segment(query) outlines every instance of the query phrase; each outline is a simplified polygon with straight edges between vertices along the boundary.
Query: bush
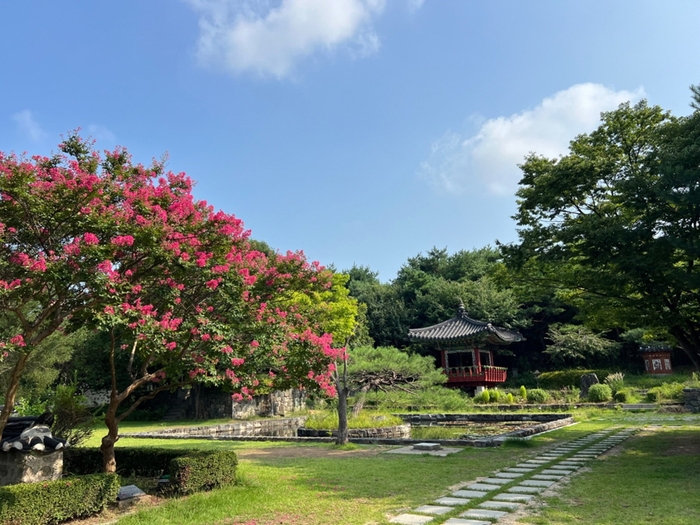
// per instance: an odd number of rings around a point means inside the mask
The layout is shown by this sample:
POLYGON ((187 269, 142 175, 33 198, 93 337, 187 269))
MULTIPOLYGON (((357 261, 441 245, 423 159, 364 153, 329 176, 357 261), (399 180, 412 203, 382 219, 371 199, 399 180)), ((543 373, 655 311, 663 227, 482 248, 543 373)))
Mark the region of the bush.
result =
MULTIPOLYGON (((115 449, 118 473, 143 477, 153 477, 167 474, 171 478, 169 489, 172 493, 184 494, 214 488, 235 482, 237 458, 233 451, 197 451, 193 450, 125 447, 120 447, 115 449)), ((69 448, 64 455, 66 469, 73 473, 82 473, 102 471, 102 454, 99 448, 69 448)))
POLYGON ((550 398, 549 393, 542 389, 532 389, 527 392, 527 402, 537 404, 546 403, 550 398))
POLYGON ((471 400, 467 395, 456 389, 439 386, 435 386, 411 392, 407 392, 398 390, 386 392, 381 391, 368 394, 365 406, 375 406, 379 411, 464 411, 471 400))
POLYGON ((506 396, 505 402, 508 404, 513 404, 515 400, 513 395, 512 393, 508 393, 506 396))
POLYGON ((604 383, 611 387, 613 395, 624 387, 624 374, 620 372, 610 374, 605 378, 604 383))
POLYGON ((612 397, 612 391, 609 385, 601 383, 592 385, 589 389, 588 396, 588 400, 595 403, 611 401, 612 397))
POLYGON ((582 376, 587 374, 594 373, 599 377, 605 377, 610 374, 608 370, 578 369, 572 369, 541 373, 538 378, 539 386, 544 389, 557 390, 570 386, 579 387, 582 376))
POLYGON ((69 477, 56 481, 22 484, 0 487, 0 523, 7 524, 36 525, 49 525, 72 519, 86 517, 101 511, 110 503, 115 502, 121 482, 116 474, 94 474, 80 477, 69 477))
POLYGON ((651 402, 658 402, 664 400, 682 400, 684 384, 677 382, 672 382, 668 383, 665 383, 659 386, 649 389, 647 393, 647 400, 651 402))
POLYGON ((519 391, 520 389, 520 396, 523 400, 527 400, 527 390, 525 386, 523 385, 521 385, 519 391))
POLYGON ((613 397, 615 401, 622 403, 634 403, 638 401, 638 399, 634 392, 631 388, 623 388, 614 393, 613 397))
POLYGON ((70 445, 76 446, 90 437, 93 431, 93 423, 95 419, 87 405, 85 397, 77 394, 75 384, 69 385, 58 385, 49 407, 55 418, 52 428, 52 433, 56 436, 67 440, 70 445))

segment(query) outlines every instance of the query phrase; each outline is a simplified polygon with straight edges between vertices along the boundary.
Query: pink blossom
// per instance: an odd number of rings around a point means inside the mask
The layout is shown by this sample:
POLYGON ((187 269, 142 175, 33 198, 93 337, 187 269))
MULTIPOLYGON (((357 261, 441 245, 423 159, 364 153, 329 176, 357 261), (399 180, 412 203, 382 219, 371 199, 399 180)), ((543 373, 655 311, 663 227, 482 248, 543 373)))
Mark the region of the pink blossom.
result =
POLYGON ((117 246, 132 246, 134 242, 134 237, 130 235, 123 235, 121 236, 117 236, 112 239, 112 243, 117 246))
POLYGON ((254 348, 260 347, 259 346, 259 342, 255 340, 254 340, 250 342, 250 346, 254 348))
POLYGON ((175 342, 170 342, 166 344, 165 347, 168 350, 173 350, 177 347, 177 343, 175 342))
POLYGON ((22 335, 18 334, 11 338, 9 342, 20 347, 24 347, 27 345, 26 344, 22 335))
POLYGON ((97 236, 92 233, 88 232, 83 235, 83 241, 88 245, 95 245, 99 244, 99 240, 97 236))
POLYGON ((207 281, 205 284, 207 287, 213 290, 217 288, 219 284, 220 280, 218 279, 214 279, 207 281))
POLYGON ((225 354, 229 354, 233 352, 233 349, 229 345, 225 346, 221 349, 221 352, 225 354))
POLYGON ((244 364, 245 360, 246 359, 240 358, 232 358, 231 360, 231 364, 234 366, 240 366, 244 364))
POLYGON ((111 306, 106 306, 104 309, 104 313, 111 315, 113 315, 115 312, 114 308, 111 306))

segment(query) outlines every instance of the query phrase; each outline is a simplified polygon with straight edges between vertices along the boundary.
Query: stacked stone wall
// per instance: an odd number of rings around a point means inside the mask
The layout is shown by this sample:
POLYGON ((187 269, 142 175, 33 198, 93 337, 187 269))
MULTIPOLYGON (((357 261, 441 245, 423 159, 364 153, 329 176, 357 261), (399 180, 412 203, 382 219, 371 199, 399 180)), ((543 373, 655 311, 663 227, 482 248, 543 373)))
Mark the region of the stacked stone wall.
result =
POLYGON ((56 480, 62 478, 63 464, 63 450, 56 451, 46 454, 34 451, 28 452, 19 451, 14 449, 6 452, 0 452, 0 486, 22 483, 30 483, 56 480))
POLYGON ((684 402, 684 406, 689 410, 696 413, 700 412, 700 388, 686 388, 683 390, 684 402))

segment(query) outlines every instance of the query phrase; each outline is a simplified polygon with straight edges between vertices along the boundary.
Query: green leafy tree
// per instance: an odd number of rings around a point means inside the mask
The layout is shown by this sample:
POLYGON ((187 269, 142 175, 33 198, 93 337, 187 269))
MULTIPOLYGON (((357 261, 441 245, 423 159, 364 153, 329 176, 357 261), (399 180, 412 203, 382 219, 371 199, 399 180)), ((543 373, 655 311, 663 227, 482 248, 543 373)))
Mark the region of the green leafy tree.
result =
POLYGON ((532 154, 521 167, 523 175, 517 195, 520 244, 502 247, 509 266, 530 274, 534 282, 544 282, 556 287, 559 297, 576 306, 587 325, 597 329, 649 327, 674 339, 696 366, 700 365, 700 215, 700 111, 678 118, 643 101, 635 105, 624 104, 614 111, 603 113, 601 126, 592 133, 578 136, 571 142, 568 155, 553 160, 532 154))
POLYGON ((557 365, 568 364, 576 364, 596 356, 612 354, 619 349, 619 344, 593 332, 590 328, 582 325, 554 325, 549 328, 548 337, 552 342, 545 351, 557 365))

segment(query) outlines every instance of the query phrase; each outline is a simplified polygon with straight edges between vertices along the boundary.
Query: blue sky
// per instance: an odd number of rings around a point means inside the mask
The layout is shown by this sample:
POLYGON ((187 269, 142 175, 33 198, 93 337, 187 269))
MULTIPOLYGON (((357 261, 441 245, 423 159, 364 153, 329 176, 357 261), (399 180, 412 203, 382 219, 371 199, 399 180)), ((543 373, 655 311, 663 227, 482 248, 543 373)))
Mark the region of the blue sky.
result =
POLYGON ((407 258, 436 246, 454 251, 516 240, 514 193, 520 176, 517 165, 530 150, 554 157, 564 153, 570 138, 596 128, 601 111, 613 109, 622 101, 644 98, 678 115, 689 114, 690 85, 700 83, 700 1, 660 1, 332 0, 36 0, 0 2, 0 150, 46 154, 55 150, 61 135, 80 126, 102 149, 125 145, 137 160, 145 163, 168 152, 170 170, 184 171, 197 181, 195 196, 241 218, 256 237, 283 251, 303 249, 309 258, 344 269, 356 264, 378 271, 382 280, 391 280, 407 258))

